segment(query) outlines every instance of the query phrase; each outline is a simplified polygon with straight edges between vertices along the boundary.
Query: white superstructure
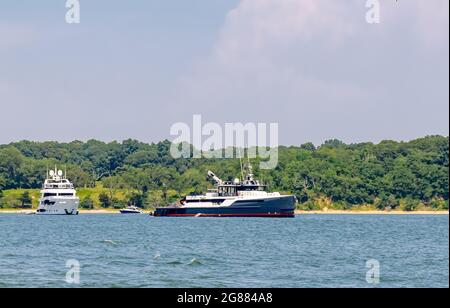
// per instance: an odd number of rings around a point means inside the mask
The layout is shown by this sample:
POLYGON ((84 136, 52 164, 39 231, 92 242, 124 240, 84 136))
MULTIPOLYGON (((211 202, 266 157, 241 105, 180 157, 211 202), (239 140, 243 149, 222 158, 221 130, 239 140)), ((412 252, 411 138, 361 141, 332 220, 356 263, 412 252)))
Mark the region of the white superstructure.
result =
POLYGON ((44 183, 43 188, 40 193, 39 205, 36 214, 39 215, 77 215, 78 211, 79 199, 76 195, 76 191, 73 185, 66 177, 61 170, 57 170, 55 166, 55 170, 51 170, 47 173, 47 177, 44 183))
POLYGON ((281 196, 279 192, 270 193, 266 191, 266 185, 264 185, 254 178, 251 165, 249 163, 246 168, 248 172, 244 180, 236 179, 232 182, 223 181, 211 171, 208 171, 208 177, 216 182, 218 188, 209 190, 205 195, 186 196, 182 201, 182 205, 187 208, 191 207, 195 208, 206 207, 228 207, 233 205, 237 201, 241 202, 246 201, 250 202, 263 199, 267 200, 272 199, 279 199, 281 196))

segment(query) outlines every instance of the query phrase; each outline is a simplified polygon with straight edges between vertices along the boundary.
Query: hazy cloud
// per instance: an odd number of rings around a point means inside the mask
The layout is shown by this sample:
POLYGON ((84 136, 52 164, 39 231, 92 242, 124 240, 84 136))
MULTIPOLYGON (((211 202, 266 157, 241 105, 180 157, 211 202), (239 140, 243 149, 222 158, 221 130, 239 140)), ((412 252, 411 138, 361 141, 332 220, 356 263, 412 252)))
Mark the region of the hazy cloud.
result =
POLYGON ((209 58, 199 63, 196 69, 182 80, 178 107, 206 114, 206 118, 216 121, 279 121, 282 143, 297 143, 309 140, 319 142, 332 137, 339 137, 348 141, 414 138, 425 134, 448 133, 448 85, 448 25, 448 1, 442 0, 424 1, 382 1, 382 22, 378 25, 370 25, 365 22, 366 6, 363 0, 342 1, 330 0, 242 0, 236 9, 229 12, 217 42, 209 58), (431 57, 437 53, 441 55, 436 60, 431 57))
POLYGON ((0 52, 5 50, 9 50, 14 48, 23 47, 31 44, 37 40, 39 36, 38 32, 33 29, 32 27, 21 25, 12 24, 8 24, 0 22, 0 52))

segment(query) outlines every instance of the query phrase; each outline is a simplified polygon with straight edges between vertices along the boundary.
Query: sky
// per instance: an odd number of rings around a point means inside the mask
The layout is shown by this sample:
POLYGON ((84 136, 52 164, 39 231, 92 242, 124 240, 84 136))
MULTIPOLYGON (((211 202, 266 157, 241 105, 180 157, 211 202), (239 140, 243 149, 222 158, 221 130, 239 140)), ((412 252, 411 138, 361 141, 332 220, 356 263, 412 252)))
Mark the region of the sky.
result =
POLYGON ((63 141, 96 139, 107 141, 133 138, 146 142, 157 142, 170 137, 170 127, 177 122, 192 123, 194 114, 200 114, 204 123, 279 123, 279 143, 286 145, 297 145, 307 142, 319 144, 328 139, 338 138, 348 143, 386 140, 408 140, 434 134, 449 135, 449 0, 380 0, 380 24, 366 23, 366 0, 135 0, 128 1, 98 0, 81 1, 80 24, 66 24, 65 0, 6 0, 0 2, 0 144, 24 139, 38 141, 52 140, 63 141))

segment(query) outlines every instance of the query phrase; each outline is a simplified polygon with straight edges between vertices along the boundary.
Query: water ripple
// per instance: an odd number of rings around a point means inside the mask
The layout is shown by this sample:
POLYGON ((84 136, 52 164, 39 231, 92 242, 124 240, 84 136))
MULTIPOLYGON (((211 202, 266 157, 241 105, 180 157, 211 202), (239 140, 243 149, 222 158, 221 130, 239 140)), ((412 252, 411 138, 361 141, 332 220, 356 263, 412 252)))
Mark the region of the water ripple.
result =
POLYGON ((182 287, 374 287, 366 283, 366 260, 377 259, 381 265, 381 287, 449 287, 449 225, 448 216, 407 216, 323 215, 303 216, 286 220, 259 219, 159 218, 142 215, 131 216, 109 215, 82 215, 62 219, 58 217, 26 215, 0 215, 0 229, 3 233, 0 239, 0 287, 182 287), (67 261, 76 259, 80 265, 80 286, 65 283, 67 261))

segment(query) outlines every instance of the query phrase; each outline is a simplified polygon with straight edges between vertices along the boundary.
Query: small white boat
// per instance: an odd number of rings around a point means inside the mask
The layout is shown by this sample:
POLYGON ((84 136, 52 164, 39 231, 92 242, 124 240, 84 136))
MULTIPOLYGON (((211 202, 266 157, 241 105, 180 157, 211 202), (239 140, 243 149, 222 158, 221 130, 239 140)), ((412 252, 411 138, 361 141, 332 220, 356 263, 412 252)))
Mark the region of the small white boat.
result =
POLYGON ((121 210, 120 211, 121 214, 142 214, 142 212, 138 207, 134 206, 130 206, 121 210))

